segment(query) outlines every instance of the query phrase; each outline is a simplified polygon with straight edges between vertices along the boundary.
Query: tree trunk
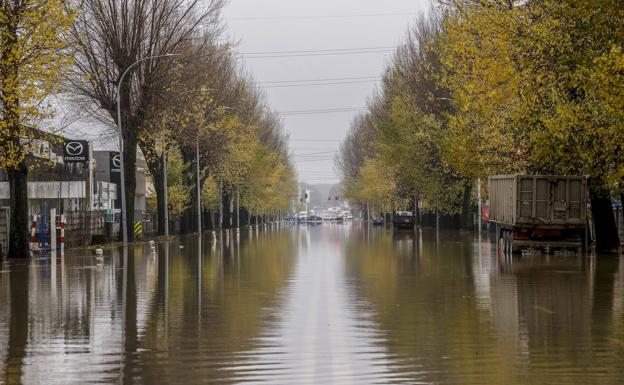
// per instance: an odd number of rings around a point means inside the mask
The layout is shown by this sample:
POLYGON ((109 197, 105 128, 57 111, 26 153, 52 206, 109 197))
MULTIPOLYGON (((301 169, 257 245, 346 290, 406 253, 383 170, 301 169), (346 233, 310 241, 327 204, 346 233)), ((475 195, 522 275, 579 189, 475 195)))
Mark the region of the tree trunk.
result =
POLYGON ((165 228, 167 225, 165 222, 165 197, 164 191, 165 187, 164 182, 164 172, 161 161, 161 167, 155 167, 152 171, 152 167, 150 167, 150 172, 152 175, 156 197, 157 207, 157 221, 158 235, 165 235, 165 228))
POLYGON ((9 258, 26 258, 30 257, 29 246, 29 227, 27 181, 28 173, 28 168, 24 159, 16 168, 7 169, 10 189, 10 229, 8 254, 9 258))
POLYGON ((233 221, 234 217, 233 213, 234 209, 234 198, 235 197, 231 196, 228 203, 229 203, 229 228, 233 228, 233 221))
POLYGON ((155 142, 144 139, 139 141, 139 145, 142 151, 145 156, 147 165, 153 181, 155 190, 157 205, 157 227, 158 235, 165 235, 165 220, 164 183, 164 168, 163 164, 164 160, 164 156, 158 154, 155 148, 155 142))
POLYGON ((421 225, 420 220, 420 216, 419 199, 417 195, 414 195, 413 204, 413 208, 414 222, 415 226, 419 226, 421 225))
POLYGON ((224 188, 222 194, 222 199, 221 204, 224 209, 222 209, 222 216, 223 214, 222 225, 226 228, 230 228, 231 226, 231 216, 230 201, 231 199, 229 194, 224 188))
POLYGON ((136 177, 136 164, 137 142, 137 135, 136 130, 132 128, 128 128, 124 133, 123 149, 124 153, 125 190, 126 200, 126 213, 127 227, 128 241, 132 241, 134 238, 134 227, 135 205, 136 177))
POLYGON ((462 229, 468 230, 473 228, 472 223, 471 216, 472 208, 471 201, 472 187, 472 183, 466 180, 464 187, 462 204, 461 213, 461 221, 460 225, 462 229))
MULTIPOLYGON (((10 218, 9 222, 10 230, 8 254, 9 258, 26 258, 30 256, 28 230, 28 191, 27 186, 28 168, 25 158, 27 154, 20 154, 23 150, 20 144, 19 139, 23 130, 20 113, 20 89, 15 85, 19 85, 19 65, 13 58, 14 50, 18 45, 18 26, 20 22, 20 11, 12 10, 3 15, 2 42, 1 56, 3 64, 0 70, 0 81, 3 92, 0 92, 0 116, 2 120, 3 128, 0 146, 9 153, 14 152, 13 156, 9 155, 17 164, 6 167, 9 181, 10 193, 10 218), (18 159, 20 155, 24 155, 22 159, 18 159)), ((7 8, 12 7, 5 4, 7 8)))
POLYGON ((596 246, 597 251, 604 252, 612 252, 616 251, 619 245, 619 239, 611 200, 608 193, 604 192, 596 192, 595 189, 590 188, 590 195, 593 218, 595 230, 596 246))

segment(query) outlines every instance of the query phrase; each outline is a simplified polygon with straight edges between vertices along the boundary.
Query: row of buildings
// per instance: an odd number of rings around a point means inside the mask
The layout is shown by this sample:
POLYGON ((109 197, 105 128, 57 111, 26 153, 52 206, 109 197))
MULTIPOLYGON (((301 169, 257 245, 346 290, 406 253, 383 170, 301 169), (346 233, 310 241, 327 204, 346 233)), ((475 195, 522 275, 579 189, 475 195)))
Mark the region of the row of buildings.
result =
MULTIPOLYGON (((90 244, 93 236, 112 237, 118 228, 121 199, 118 193, 120 184, 120 161, 118 151, 95 150, 92 142, 85 140, 68 138, 36 130, 30 130, 28 138, 22 139, 23 146, 27 147, 29 213, 31 217, 38 215, 43 217, 53 209, 59 214, 65 215, 67 221, 66 230, 66 243, 75 246, 90 244)), ((147 173, 145 158, 139 153, 137 157, 135 204, 135 220, 142 221, 146 214, 146 198, 153 189, 147 173)), ((5 254, 8 247, 10 198, 10 190, 6 171, 0 168, 0 245, 5 254)))

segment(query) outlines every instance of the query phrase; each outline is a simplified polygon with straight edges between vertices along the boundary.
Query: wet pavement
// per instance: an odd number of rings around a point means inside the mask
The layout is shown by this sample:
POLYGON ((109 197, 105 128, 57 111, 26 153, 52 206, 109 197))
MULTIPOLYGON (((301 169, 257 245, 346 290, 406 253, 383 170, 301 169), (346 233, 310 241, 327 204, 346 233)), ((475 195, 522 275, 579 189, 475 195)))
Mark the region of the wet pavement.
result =
POLYGON ((614 384, 624 382, 624 259, 612 256, 530 256, 500 257, 492 240, 461 232, 402 231, 351 224, 325 224, 314 226, 276 226, 224 236, 212 243, 212 237, 187 237, 172 242, 130 247, 125 255, 122 249, 106 250, 103 261, 86 251, 69 253, 62 259, 4 263, 0 275, 0 379, 7 383, 84 384, 193 384, 206 383, 344 384, 393 383, 470 384, 614 384))

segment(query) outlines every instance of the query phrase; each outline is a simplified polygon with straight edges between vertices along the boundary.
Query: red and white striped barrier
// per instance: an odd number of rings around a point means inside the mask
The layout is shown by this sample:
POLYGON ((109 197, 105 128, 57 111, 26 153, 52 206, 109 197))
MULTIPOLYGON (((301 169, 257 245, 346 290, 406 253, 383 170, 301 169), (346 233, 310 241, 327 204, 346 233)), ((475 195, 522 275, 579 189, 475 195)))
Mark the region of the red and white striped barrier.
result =
POLYGON ((60 252, 61 256, 64 256, 64 252, 65 234, 65 224, 66 220, 65 219, 65 215, 60 215, 60 220, 58 223, 58 227, 60 230, 60 236, 59 240, 60 248, 60 252))
POLYGON ((37 220, 37 215, 33 215, 32 218, 31 224, 30 243, 30 250, 33 251, 38 250, 38 242, 36 234, 37 220))

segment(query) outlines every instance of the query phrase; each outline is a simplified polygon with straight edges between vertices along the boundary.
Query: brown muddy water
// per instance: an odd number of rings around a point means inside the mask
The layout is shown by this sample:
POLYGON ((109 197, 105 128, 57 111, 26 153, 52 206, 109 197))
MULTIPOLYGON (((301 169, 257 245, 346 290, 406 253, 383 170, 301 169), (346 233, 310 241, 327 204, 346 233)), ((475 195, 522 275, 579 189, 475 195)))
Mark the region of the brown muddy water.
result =
POLYGON ((624 384, 624 260, 615 256, 532 256, 498 257, 495 242, 467 233, 396 232, 353 224, 325 224, 317 226, 282 226, 225 236, 212 243, 210 238, 187 237, 173 242, 129 247, 125 257, 122 249, 106 251, 102 261, 87 251, 69 253, 63 258, 4 263, 0 276, 0 376, 5 383, 48 384, 198 384, 241 383, 310 384, 428 383, 434 384, 624 384))

